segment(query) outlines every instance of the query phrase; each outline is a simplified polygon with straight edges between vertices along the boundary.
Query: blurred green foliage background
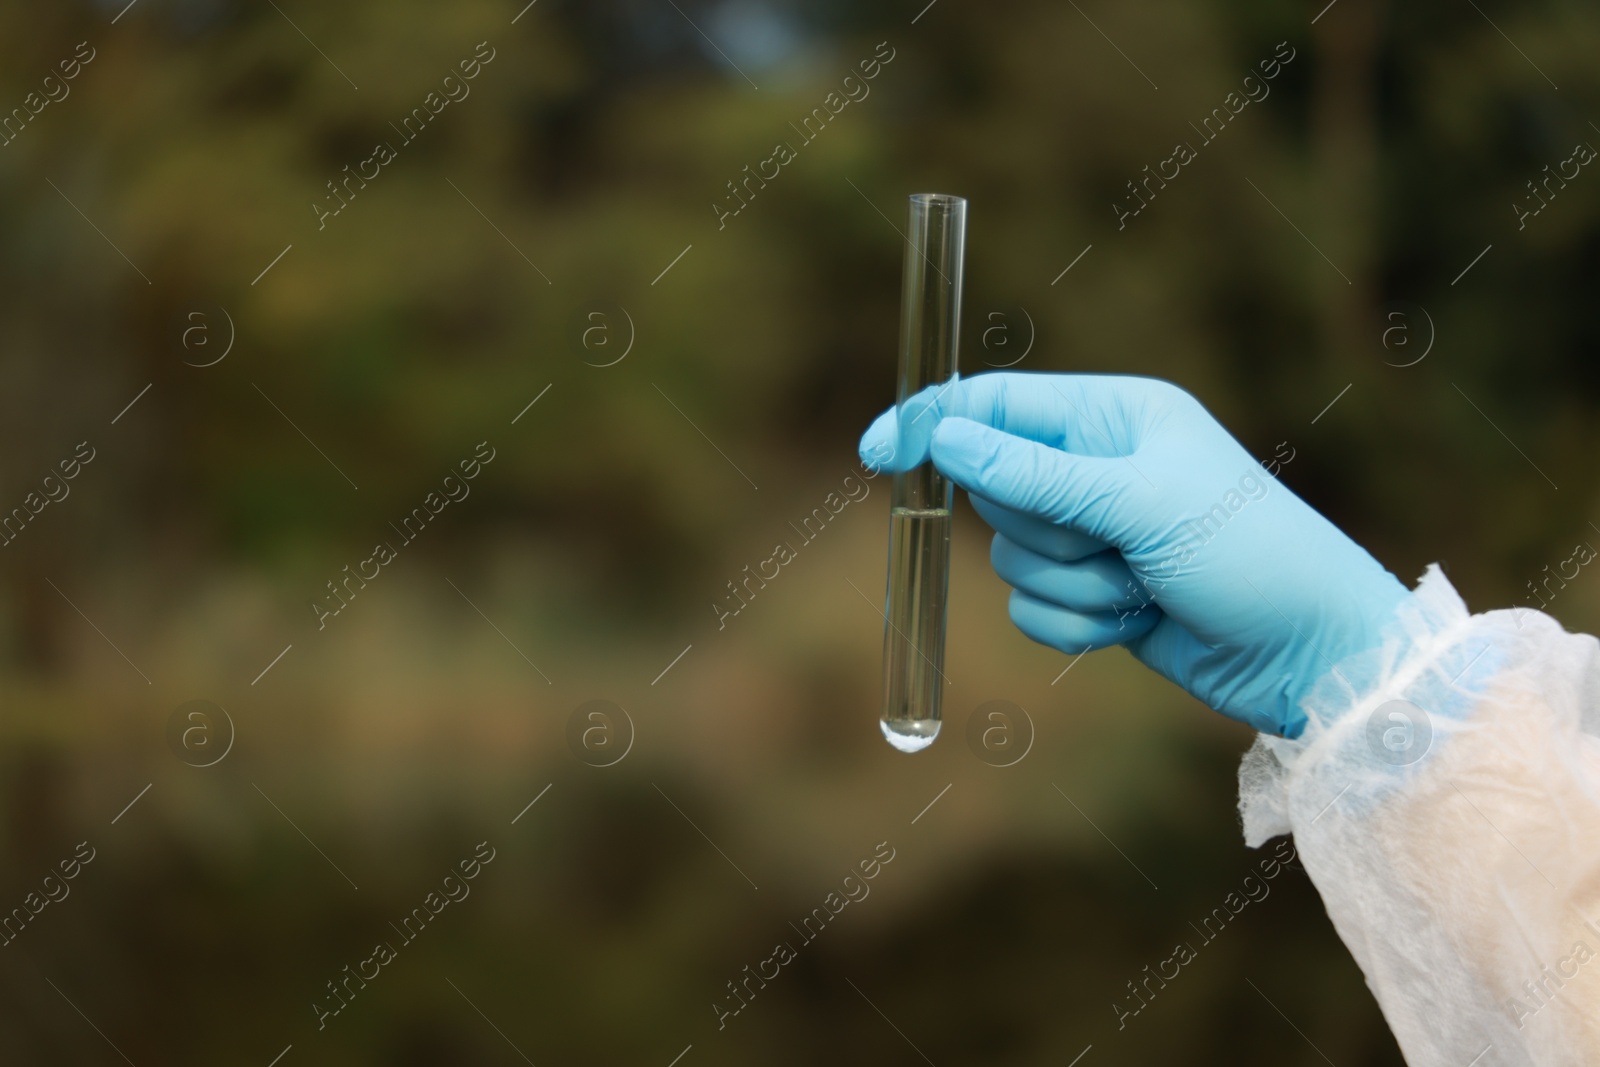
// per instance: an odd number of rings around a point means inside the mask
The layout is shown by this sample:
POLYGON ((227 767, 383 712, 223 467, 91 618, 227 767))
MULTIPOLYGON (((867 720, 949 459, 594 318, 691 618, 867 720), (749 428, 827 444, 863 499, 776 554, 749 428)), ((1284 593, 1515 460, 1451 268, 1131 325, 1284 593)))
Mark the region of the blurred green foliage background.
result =
MULTIPOLYGON (((1528 586, 1594 536, 1600 178, 1584 170, 1519 230, 1514 204, 1595 128, 1595 9, 1565 0, 1520 5, 1202 4, 619 2, 110 0, 0 8, 0 114, 12 113, 86 40, 95 58, 0 149, 0 508, 18 506, 84 440, 97 457, 0 552, 2 907, 17 905, 84 839, 98 857, 0 953, 0 1028, 8 1062, 372 1064, 965 1063, 1103 1063, 1394 1064, 1399 1054, 1303 872, 1292 868, 1121 1029, 1113 1004, 1257 866, 1233 815, 1234 766, 1249 737, 1111 650, 1074 662, 1011 630, 982 527, 964 503, 957 528, 946 738, 910 759, 876 737, 887 487, 848 508, 723 630, 710 605, 854 469, 857 434, 892 396, 904 195, 939 190, 971 199, 964 368, 1157 374, 1190 388, 1261 458, 1292 447, 1283 478, 1409 581, 1437 559, 1476 610, 1534 601, 1528 586), (319 1031, 314 1003, 482 840, 498 851, 473 888, 319 1031), (485 439, 497 454, 471 487, 321 630, 309 605, 485 439), (715 1003, 882 841, 897 857, 746 1009, 719 1028, 715 1003), (1112 206, 1281 42, 1297 52, 1280 76, 1123 229, 1112 206), (711 207, 883 42, 895 58, 734 218, 711 207), (1029 710, 1038 738, 1017 766, 986 766, 963 741, 971 709, 1000 698, 1029 710), (637 730, 626 760, 605 769, 581 764, 566 743, 572 710, 591 698, 621 704, 637 730), (237 739, 215 767, 186 766, 166 741, 173 709, 196 698, 227 708, 237 739), (483 42, 495 57, 410 145, 390 130, 483 42), (399 155, 320 230, 312 202, 385 139, 399 155)), ((1600 624, 1600 579, 1584 573, 1549 605, 1571 629, 1600 624)))

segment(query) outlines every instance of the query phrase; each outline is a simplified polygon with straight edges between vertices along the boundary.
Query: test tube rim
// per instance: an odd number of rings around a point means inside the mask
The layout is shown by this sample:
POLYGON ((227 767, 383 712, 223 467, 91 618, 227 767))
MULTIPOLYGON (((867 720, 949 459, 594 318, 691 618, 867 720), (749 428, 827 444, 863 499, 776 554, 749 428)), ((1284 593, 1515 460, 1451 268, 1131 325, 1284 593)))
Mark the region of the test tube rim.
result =
POLYGON ((964 206, 967 202, 966 198, 957 195, 941 193, 913 193, 909 198, 912 202, 923 205, 952 208, 958 205, 964 206))

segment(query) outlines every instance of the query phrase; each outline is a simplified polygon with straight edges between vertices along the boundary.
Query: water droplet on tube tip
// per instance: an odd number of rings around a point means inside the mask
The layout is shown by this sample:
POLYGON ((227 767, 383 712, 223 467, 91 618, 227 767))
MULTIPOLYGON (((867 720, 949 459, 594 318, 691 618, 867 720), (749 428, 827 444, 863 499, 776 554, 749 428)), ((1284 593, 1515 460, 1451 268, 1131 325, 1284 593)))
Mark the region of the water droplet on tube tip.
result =
POLYGON ((883 735, 890 745, 903 753, 912 753, 920 751, 933 743, 939 734, 941 723, 940 719, 904 720, 880 719, 880 725, 883 735))

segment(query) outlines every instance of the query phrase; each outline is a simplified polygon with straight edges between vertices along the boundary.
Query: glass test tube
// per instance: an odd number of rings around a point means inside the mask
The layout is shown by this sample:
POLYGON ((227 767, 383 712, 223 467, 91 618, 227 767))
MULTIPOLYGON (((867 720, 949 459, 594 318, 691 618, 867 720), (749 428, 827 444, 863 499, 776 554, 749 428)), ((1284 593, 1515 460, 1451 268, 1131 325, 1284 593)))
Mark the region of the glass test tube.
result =
MULTIPOLYGON (((936 740, 941 723, 951 520, 952 486, 928 461, 893 477, 884 653, 885 686, 881 728, 888 743, 903 752, 918 752, 936 740)), ((937 420, 928 408, 941 386, 956 377, 967 200, 942 194, 916 194, 909 197, 908 237, 904 250, 897 399, 898 450, 928 439, 937 420)))

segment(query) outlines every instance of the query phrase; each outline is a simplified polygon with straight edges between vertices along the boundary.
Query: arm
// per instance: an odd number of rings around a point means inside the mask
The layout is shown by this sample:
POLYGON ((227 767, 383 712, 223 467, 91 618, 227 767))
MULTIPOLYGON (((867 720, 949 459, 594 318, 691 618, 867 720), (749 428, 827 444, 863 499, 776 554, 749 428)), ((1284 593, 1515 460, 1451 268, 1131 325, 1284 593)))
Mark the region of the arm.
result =
POLYGON ((1193 398, 1167 383, 1138 378, 1011 374, 979 375, 921 397, 903 432, 889 411, 863 437, 862 453, 895 470, 930 459, 969 494, 976 510, 996 531, 991 560, 1013 589, 1010 617, 1032 639, 1070 653, 1117 644, 1210 706, 1261 731, 1241 770, 1241 809, 1249 844, 1290 832, 1341 936, 1361 966, 1409 1062, 1416 1065, 1563 1064, 1600 1060, 1600 664, 1593 638, 1568 635, 1534 611, 1470 616, 1442 575, 1432 569, 1414 593, 1263 469, 1193 398))

